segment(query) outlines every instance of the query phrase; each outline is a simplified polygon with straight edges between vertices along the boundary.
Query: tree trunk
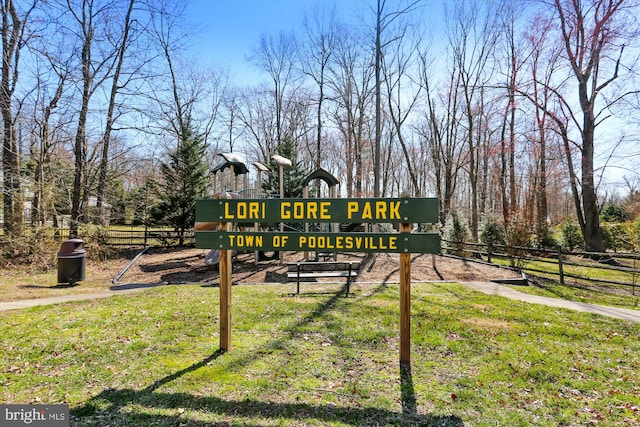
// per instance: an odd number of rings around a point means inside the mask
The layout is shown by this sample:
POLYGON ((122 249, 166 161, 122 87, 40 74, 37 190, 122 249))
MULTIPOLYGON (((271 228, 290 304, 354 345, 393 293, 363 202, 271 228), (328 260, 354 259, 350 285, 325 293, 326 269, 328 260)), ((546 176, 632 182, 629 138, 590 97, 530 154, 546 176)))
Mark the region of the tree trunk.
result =
POLYGON ((471 198, 470 202, 471 206, 471 232, 473 241, 478 241, 478 226, 479 222, 477 181, 476 160, 476 147, 473 140, 474 136, 474 118, 471 106, 471 100, 467 96, 467 115, 468 133, 467 137, 469 161, 469 179, 471 194, 471 198))
POLYGON ((373 197, 380 197, 380 176, 381 172, 380 168, 381 164, 380 157, 381 135, 381 79, 380 75, 381 67, 381 27, 383 2, 381 5, 381 0, 377 0, 376 27, 375 56, 375 135, 374 158, 374 186, 373 197))
POLYGON ((547 184, 546 171, 546 138, 544 126, 539 126, 539 166, 538 173, 536 177, 536 181, 537 185, 535 186, 536 192, 537 222, 538 233, 540 233, 548 227, 547 220, 548 214, 547 184))
POLYGON ((589 117, 585 117, 583 139, 582 166, 582 198, 584 217, 584 225, 583 234, 585 242, 585 252, 605 252, 604 238, 599 221, 598 207, 594 176, 594 152, 593 139, 595 126, 589 117))
POLYGON ((124 23, 124 30, 118 55, 117 63, 113 77, 107 114, 105 130, 102 139, 102 153, 99 168, 99 175, 96 199, 96 208, 104 225, 108 225, 106 219, 102 217, 102 207, 104 199, 107 176, 108 162, 110 147, 110 137, 113 127, 116 98, 119 88, 119 78, 124 61, 124 57, 127 46, 129 35, 131 16, 135 0, 130 0, 124 23))
MULTIPOLYGON (((605 250, 604 238, 599 222, 597 197, 594 174, 594 137, 597 124, 595 118, 599 115, 596 111, 598 94, 618 78, 620 63, 625 44, 624 33, 618 26, 625 25, 624 21, 616 19, 625 14, 623 0, 594 0, 585 4, 577 1, 564 3, 559 0, 555 0, 565 52, 572 71, 577 81, 579 102, 583 117, 581 130, 582 142, 581 178, 582 206, 577 205, 577 210, 582 211, 583 219, 581 226, 585 243, 585 252, 601 252, 605 250), (605 78, 607 70, 602 61, 610 59, 613 51, 619 49, 619 56, 609 76, 605 78)), ((619 97, 636 93, 632 91, 619 97)))
POLYGON ((3 204, 4 222, 3 226, 5 234, 9 236, 18 236, 22 235, 23 215, 18 151, 12 105, 12 99, 18 78, 18 70, 19 46, 22 34, 23 24, 17 13, 13 0, 3 0, 2 9, 2 71, 0 85, 0 109, 3 121, 3 159, 2 163, 4 180, 3 185, 3 204))
POLYGON ((72 204, 69 233, 71 238, 78 237, 78 232, 79 224, 86 220, 85 215, 86 206, 83 205, 84 193, 88 191, 85 185, 87 181, 86 177, 87 157, 87 145, 86 128, 91 86, 93 75, 91 69, 91 47, 93 31, 92 24, 89 24, 88 30, 84 41, 81 55, 82 61, 82 67, 83 85, 81 107, 79 113, 78 122, 74 146, 74 155, 75 159, 74 168, 74 180, 72 194, 72 204))

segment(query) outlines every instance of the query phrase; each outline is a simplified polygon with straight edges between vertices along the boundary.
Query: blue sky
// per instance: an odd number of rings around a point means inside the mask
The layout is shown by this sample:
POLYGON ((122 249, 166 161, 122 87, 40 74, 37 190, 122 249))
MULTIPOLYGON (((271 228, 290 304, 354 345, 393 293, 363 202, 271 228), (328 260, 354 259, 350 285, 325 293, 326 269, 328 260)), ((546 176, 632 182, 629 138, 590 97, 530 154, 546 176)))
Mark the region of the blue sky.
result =
MULTIPOLYGON (((257 44, 262 34, 275 34, 281 30, 287 31, 299 28, 307 11, 315 5, 334 5, 333 1, 313 0, 191 0, 187 12, 192 24, 202 26, 201 42, 194 50, 204 57, 205 63, 227 67, 236 82, 260 78, 260 74, 251 67, 246 58, 257 44)), ((367 8, 366 0, 340 0, 335 3, 343 19, 353 16, 354 11, 367 8)))

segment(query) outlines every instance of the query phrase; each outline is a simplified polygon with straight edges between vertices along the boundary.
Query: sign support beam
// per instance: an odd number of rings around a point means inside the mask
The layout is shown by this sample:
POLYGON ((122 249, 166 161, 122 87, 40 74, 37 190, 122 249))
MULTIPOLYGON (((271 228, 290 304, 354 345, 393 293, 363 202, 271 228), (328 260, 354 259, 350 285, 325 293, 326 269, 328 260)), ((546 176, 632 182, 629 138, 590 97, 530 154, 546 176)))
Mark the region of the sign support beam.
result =
MULTIPOLYGON (((400 256, 400 362, 410 364, 411 338, 411 253, 401 253, 400 256)), ((400 233, 411 233, 412 224, 403 224, 400 225, 400 233)))
MULTIPOLYGON (((219 266, 220 280, 220 349, 225 352, 231 351, 231 300, 232 278, 232 250, 220 250, 219 266)), ((231 223, 226 223, 222 228, 230 229, 231 223)))

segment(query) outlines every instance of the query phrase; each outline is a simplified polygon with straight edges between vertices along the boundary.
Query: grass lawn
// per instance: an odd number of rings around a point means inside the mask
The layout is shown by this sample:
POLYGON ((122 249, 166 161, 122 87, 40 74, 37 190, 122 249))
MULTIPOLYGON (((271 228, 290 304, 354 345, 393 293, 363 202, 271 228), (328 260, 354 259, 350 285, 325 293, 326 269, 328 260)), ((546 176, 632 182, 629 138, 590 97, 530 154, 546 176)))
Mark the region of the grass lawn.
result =
POLYGON ((412 365, 401 370, 398 361, 398 286, 357 285, 355 297, 318 293, 290 297, 291 285, 233 286, 232 352, 218 353, 218 288, 189 285, 154 288, 143 293, 100 300, 1 312, 0 403, 70 403, 73 426, 366 426, 383 425, 406 426, 575 426, 579 425, 640 426, 640 325, 608 318, 508 300, 471 291, 458 284, 413 284, 412 295, 412 365))

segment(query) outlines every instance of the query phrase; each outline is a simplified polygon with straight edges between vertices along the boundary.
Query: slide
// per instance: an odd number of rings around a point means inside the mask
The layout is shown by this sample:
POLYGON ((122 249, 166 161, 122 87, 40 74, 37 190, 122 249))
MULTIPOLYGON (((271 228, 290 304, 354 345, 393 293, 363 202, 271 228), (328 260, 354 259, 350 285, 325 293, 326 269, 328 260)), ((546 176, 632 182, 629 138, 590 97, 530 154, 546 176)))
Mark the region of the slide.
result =
POLYGON ((215 265, 219 263, 219 250, 215 249, 213 249, 206 255, 205 260, 205 264, 208 265, 215 265))

